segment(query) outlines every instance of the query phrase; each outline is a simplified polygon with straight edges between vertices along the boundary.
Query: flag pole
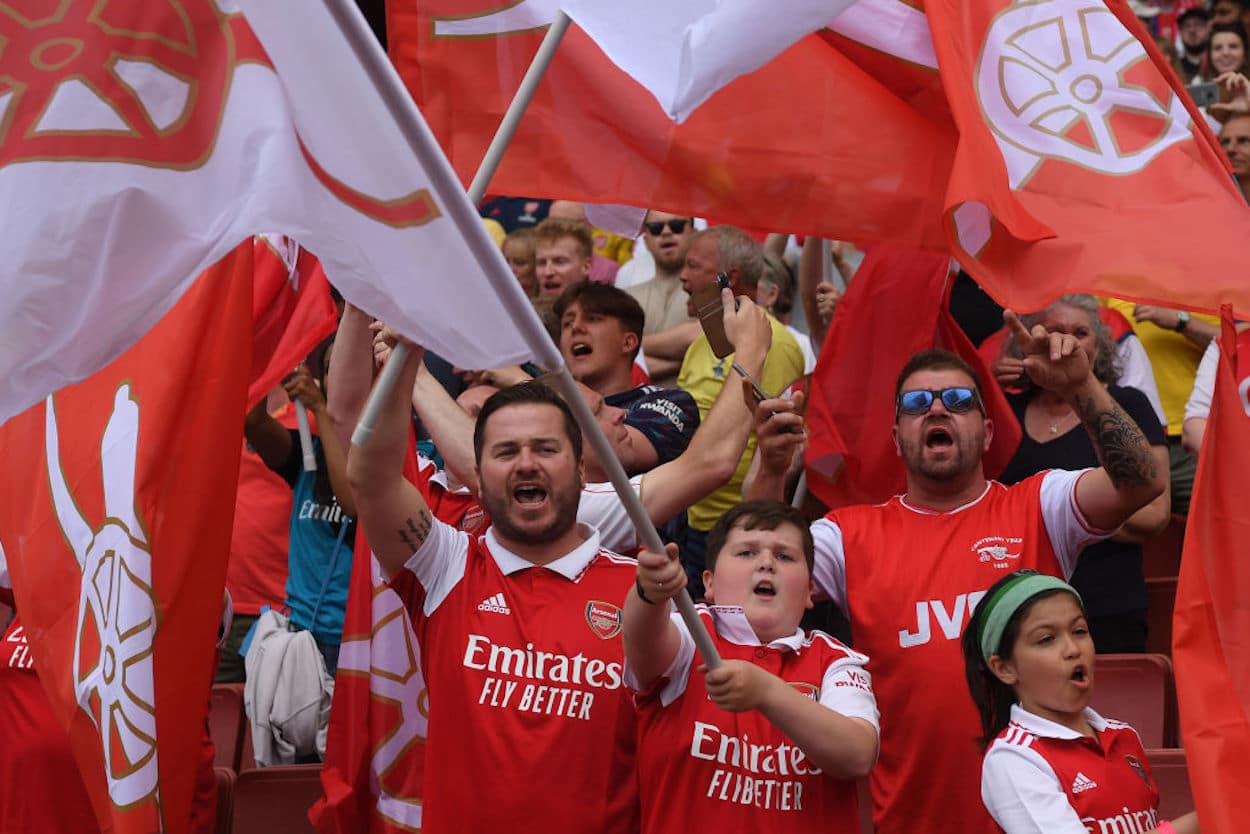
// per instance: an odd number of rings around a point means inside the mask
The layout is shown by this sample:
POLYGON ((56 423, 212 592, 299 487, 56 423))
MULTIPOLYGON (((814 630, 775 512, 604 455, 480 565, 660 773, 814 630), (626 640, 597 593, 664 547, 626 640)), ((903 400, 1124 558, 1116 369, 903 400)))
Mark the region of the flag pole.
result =
MULTIPOLYGON (((508 309, 513 311, 513 321, 539 364, 556 370, 551 374, 556 388, 564 396, 590 445, 595 450, 634 526, 640 543, 649 550, 664 553, 662 542, 629 479, 566 367, 561 355, 477 213, 476 202, 482 196, 471 191, 467 198, 455 199, 462 187, 433 135, 352 0, 322 0, 359 61, 375 85, 384 104, 427 174, 434 193, 444 195, 444 214, 455 225, 488 281, 508 309)), ((525 77, 471 186, 484 192, 519 121, 570 21, 561 11, 554 22, 525 77)), ((722 661, 686 590, 674 601, 708 668, 716 668, 722 661)), ((400 344, 388 360, 365 407, 376 415, 380 407, 379 391, 391 370, 391 390, 407 349, 400 344)), ((371 429, 362 418, 352 436, 353 445, 367 445, 371 429)))
MULTIPOLYGON (((482 199, 501 162, 505 152, 569 25, 571 19, 561 10, 546 33, 511 102, 468 189, 468 201, 475 207, 482 199)), ((384 403, 389 397, 407 357, 407 345, 397 344, 390 361, 386 363, 362 411, 352 437, 352 444, 366 446, 375 427, 384 403)), ((344 31, 365 68, 377 83, 378 75, 362 53, 375 51, 360 49, 355 40, 358 35, 356 31, 362 25, 357 16, 355 28, 345 19, 353 16, 345 13, 340 15, 335 7, 344 0, 325 0, 340 27, 344 31)), ((386 85, 378 84, 388 107, 402 125, 401 112, 406 109, 392 106, 386 85)), ((367 32, 368 37, 373 40, 372 32, 367 32)), ((401 95, 408 97, 406 90, 401 95)))

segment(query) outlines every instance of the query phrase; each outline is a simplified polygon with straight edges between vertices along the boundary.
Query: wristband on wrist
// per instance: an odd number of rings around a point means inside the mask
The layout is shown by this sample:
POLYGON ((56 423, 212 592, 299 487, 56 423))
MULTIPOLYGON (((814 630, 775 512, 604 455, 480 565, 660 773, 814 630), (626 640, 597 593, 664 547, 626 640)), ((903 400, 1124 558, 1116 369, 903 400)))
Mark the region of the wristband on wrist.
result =
POLYGON ((640 577, 636 576, 635 581, 635 586, 637 594, 641 601, 649 605, 653 605, 654 601, 651 600, 646 596, 640 577))
POLYGON ((1177 323, 1174 328, 1175 332, 1182 333, 1186 330, 1190 322, 1191 318, 1190 314, 1186 311, 1180 311, 1177 315, 1177 323))
POLYGON ((1156 830, 1159 834, 1176 834, 1176 832, 1169 820, 1162 820, 1157 823, 1156 830))

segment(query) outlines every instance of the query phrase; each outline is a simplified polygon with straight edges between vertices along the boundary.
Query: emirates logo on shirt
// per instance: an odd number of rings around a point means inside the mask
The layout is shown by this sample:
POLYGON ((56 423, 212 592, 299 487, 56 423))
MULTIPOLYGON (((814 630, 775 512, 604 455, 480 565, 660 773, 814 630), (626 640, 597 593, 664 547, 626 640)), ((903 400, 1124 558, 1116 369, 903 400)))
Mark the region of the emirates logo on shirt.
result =
POLYGON ((972 546, 973 552, 977 554, 980 563, 990 563, 997 569, 1006 569, 1013 568, 1015 563, 1020 559, 1023 541, 1021 537, 988 536, 979 540, 972 546))
POLYGON ((586 604, 585 612, 586 620, 591 629, 596 635, 605 640, 611 639, 619 634, 622 628, 623 620, 622 610, 619 606, 602 601, 592 600, 586 604))

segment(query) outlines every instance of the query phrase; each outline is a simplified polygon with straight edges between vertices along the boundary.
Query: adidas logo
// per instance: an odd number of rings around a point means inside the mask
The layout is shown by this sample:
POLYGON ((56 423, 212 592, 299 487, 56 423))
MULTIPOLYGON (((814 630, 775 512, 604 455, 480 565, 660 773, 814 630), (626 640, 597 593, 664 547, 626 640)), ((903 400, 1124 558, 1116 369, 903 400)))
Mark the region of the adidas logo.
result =
POLYGON ((493 612, 501 614, 510 615, 511 611, 506 602, 501 592, 496 594, 484 600, 477 606, 478 610, 493 612))
POLYGON ((1087 790, 1092 789, 1097 787, 1097 783, 1079 771, 1076 776, 1072 785, 1072 794, 1078 794, 1087 790))

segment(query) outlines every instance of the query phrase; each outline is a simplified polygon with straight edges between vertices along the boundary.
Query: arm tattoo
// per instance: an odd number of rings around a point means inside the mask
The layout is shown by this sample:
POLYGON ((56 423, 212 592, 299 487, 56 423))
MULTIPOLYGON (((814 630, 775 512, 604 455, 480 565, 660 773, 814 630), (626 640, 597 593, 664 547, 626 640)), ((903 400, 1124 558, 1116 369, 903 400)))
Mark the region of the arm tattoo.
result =
POLYGON ((422 510, 415 519, 411 517, 405 519, 404 526, 398 530, 399 537, 413 552, 417 551, 430 533, 432 526, 431 516, 428 510, 422 510))
POLYGON ((1119 404, 1112 401, 1110 409, 1098 410, 1094 402, 1087 398, 1077 397, 1074 406, 1091 436, 1099 459, 1115 486, 1119 488, 1135 488, 1148 486, 1157 476, 1157 470, 1148 442, 1140 429, 1119 404))

